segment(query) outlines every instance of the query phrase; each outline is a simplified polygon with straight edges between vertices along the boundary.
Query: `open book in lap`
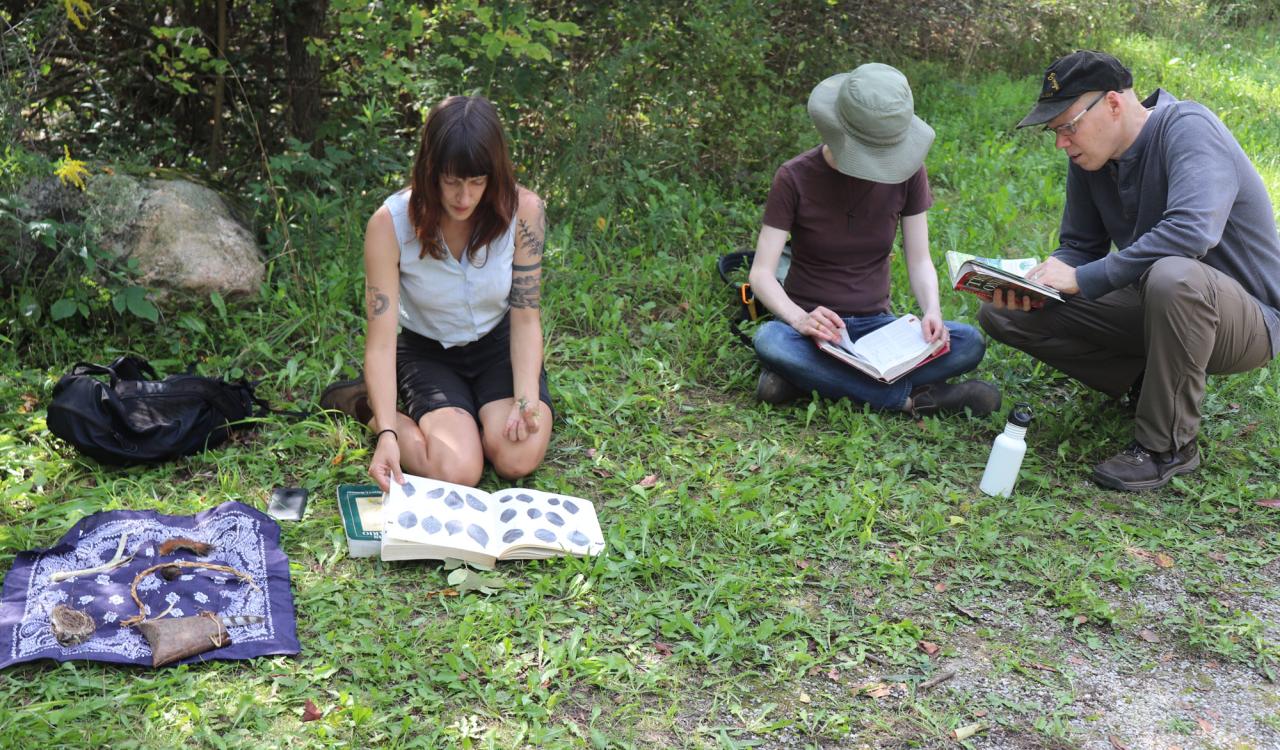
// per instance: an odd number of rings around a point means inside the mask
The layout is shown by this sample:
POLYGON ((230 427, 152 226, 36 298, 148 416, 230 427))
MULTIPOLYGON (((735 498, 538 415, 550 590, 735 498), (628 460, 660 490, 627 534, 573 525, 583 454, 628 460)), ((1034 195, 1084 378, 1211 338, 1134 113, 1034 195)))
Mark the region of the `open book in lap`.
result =
POLYGON ((586 556, 599 554, 605 544, 593 504, 581 498, 521 488, 502 489, 489 493, 470 487, 404 474, 404 484, 392 483, 385 500, 381 555, 383 560, 455 558, 491 568, 498 560, 539 559, 563 555, 586 556))
POLYGON ((841 329, 841 341, 834 343, 824 342, 818 343, 819 349, 880 382, 891 383, 929 361, 946 353, 950 347, 940 338, 932 342, 926 342, 920 322, 916 315, 907 314, 889 324, 861 337, 856 342, 849 339, 847 329, 841 329))
POLYGON ((948 250, 946 256, 950 280, 955 290, 972 292, 986 301, 991 301, 994 291, 1002 289, 1008 289, 1030 297, 1032 307, 1042 307, 1046 299, 1064 301, 1061 295, 1057 290, 1025 278, 1027 272, 1037 264, 1038 260, 1034 258, 1004 259, 984 258, 948 250))

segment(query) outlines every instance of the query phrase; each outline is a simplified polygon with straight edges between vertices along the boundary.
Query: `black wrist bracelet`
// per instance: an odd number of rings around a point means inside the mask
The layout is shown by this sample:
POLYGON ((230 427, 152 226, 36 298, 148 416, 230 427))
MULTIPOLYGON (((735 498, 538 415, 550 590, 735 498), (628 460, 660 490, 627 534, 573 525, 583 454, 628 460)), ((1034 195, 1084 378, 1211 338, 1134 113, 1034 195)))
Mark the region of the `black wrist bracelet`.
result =
POLYGON ((375 444, 380 440, 381 435, 389 433, 396 437, 398 442, 398 434, 393 429, 387 428, 389 429, 383 429, 376 433, 375 438, 375 444))

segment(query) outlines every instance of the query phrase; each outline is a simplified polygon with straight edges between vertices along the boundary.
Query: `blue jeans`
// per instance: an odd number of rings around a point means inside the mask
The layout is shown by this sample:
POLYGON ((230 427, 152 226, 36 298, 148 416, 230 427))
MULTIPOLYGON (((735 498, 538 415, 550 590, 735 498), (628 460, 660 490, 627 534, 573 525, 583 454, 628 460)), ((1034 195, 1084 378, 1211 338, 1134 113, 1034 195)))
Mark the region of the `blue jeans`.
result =
MULTIPOLYGON (((980 332, 974 326, 945 320, 950 336, 950 351, 891 384, 882 383, 852 368, 818 349, 810 338, 801 334, 784 322, 771 319, 758 328, 754 338, 755 350, 762 364, 805 392, 817 391, 819 395, 831 399, 848 398, 869 404, 875 409, 902 410, 913 388, 920 385, 940 382, 975 369, 985 354, 985 343, 980 332)), ((855 340, 894 321, 898 316, 882 314, 844 318, 850 339, 855 340)))

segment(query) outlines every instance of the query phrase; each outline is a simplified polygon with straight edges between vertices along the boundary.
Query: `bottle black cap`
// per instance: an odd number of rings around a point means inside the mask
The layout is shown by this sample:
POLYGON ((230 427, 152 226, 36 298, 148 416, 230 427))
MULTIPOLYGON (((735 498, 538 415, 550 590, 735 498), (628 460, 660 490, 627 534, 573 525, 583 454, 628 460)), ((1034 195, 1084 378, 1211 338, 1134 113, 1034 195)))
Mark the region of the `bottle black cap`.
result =
POLYGON ((1032 411, 1030 405, 1025 403, 1016 403, 1008 415, 1008 422, 1016 426, 1023 427, 1028 427, 1032 419, 1032 411))

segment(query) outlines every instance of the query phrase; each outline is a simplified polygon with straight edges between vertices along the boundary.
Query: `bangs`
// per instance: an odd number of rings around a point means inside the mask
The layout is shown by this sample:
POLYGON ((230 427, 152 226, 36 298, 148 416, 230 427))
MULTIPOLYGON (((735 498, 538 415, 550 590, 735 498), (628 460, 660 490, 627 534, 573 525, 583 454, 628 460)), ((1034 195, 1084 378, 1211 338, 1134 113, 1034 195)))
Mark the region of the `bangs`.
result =
POLYGON ((493 160, 490 148, 479 128, 470 127, 464 122, 457 122, 452 129, 454 132, 445 137, 437 154, 435 169, 437 175, 464 178, 487 176, 493 174, 493 160))

